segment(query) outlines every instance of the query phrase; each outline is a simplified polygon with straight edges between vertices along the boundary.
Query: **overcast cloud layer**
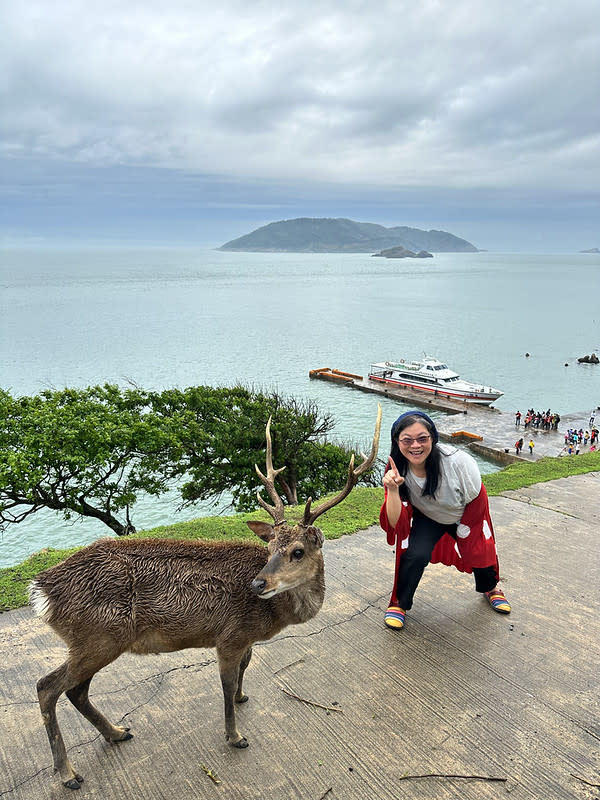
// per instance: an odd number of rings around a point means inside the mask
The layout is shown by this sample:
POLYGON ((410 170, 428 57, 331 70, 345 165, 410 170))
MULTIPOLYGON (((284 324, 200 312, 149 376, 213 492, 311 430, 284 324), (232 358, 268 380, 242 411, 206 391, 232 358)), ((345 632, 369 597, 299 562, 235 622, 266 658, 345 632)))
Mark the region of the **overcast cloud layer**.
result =
POLYGON ((92 232, 91 212, 98 223, 121 203, 137 213, 127 218, 139 236, 144 226, 143 203, 148 202, 148 218, 164 218, 170 197, 179 199, 179 222, 207 213, 229 239, 271 220, 292 216, 345 216, 387 224, 449 227, 460 236, 509 229, 525 217, 538 226, 528 247, 554 227, 562 209, 566 225, 579 225, 561 241, 568 246, 600 246, 597 221, 600 173, 600 32, 597 0, 522 2, 487 0, 364 2, 360 0, 273 0, 165 1, 8 0, 0 14, 4 42, 0 53, 1 121, 0 154, 5 177, 3 203, 9 207, 0 235, 45 235, 41 208, 50 197, 58 224, 70 208, 77 224, 92 232))

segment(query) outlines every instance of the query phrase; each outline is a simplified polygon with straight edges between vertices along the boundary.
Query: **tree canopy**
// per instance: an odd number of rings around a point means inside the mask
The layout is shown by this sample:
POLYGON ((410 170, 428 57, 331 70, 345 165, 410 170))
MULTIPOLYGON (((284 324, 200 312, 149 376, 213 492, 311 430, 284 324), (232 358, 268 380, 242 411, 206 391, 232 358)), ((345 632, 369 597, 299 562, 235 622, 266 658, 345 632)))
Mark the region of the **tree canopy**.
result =
POLYGON ((272 418, 271 432, 274 465, 286 468, 277 479, 285 503, 294 504, 300 499, 333 491, 344 483, 351 451, 344 447, 326 442, 326 437, 336 424, 330 415, 320 413, 315 403, 238 386, 232 389, 193 387, 184 391, 172 390, 151 396, 154 411, 172 420, 177 428, 176 438, 181 449, 179 460, 173 458, 172 475, 185 477, 181 490, 183 501, 189 503, 201 499, 220 499, 224 492, 231 494, 233 506, 238 510, 250 510, 256 506, 256 491, 261 485, 257 478, 254 465, 264 466, 265 430, 268 419, 272 418))
MULTIPOLYGON (((120 536, 134 531, 133 509, 140 494, 158 496, 177 485, 183 505, 202 500, 216 502, 226 497, 237 511, 256 508, 256 492, 261 487, 254 465, 264 469, 266 423, 272 417, 273 464, 286 469, 278 476, 278 486, 285 503, 295 503, 336 490, 344 485, 351 449, 326 441, 335 423, 330 415, 320 413, 315 403, 240 386, 230 388, 201 386, 157 392, 106 385, 81 389, 47 390, 35 396, 15 398, 0 389, 0 524, 19 522, 43 507, 59 511, 68 519, 75 515, 97 517, 120 536)), ((367 476, 362 483, 373 483, 367 476)))
POLYGON ((21 521, 43 507, 62 512, 67 520, 76 514, 98 518, 119 535, 134 531, 129 512, 141 490, 156 497, 166 491, 168 483, 163 470, 164 459, 170 444, 165 425, 156 425, 144 392, 106 385, 79 389, 45 391, 36 396, 15 398, 5 391, 0 392, 0 521, 4 523, 21 521))

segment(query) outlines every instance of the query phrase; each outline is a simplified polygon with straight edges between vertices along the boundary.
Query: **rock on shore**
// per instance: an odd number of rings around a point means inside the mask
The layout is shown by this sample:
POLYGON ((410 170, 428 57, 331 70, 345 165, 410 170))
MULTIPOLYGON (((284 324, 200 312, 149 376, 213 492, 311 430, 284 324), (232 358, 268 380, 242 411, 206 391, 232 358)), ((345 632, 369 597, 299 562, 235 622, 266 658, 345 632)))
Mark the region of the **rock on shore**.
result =
POLYGON ((434 256, 427 251, 421 250, 418 252, 414 252, 402 246, 394 247, 382 250, 378 253, 373 254, 374 257, 397 258, 431 258, 434 256))

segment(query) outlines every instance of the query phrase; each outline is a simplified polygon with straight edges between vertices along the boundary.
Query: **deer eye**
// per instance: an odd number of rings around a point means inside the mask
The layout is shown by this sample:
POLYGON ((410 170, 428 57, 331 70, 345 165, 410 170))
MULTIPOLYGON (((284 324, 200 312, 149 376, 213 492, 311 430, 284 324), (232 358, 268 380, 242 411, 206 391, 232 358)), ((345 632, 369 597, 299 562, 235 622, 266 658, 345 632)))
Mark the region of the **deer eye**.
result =
POLYGON ((303 558, 304 554, 304 550, 301 548, 297 548, 292 551, 292 558, 296 560, 299 560, 303 558))

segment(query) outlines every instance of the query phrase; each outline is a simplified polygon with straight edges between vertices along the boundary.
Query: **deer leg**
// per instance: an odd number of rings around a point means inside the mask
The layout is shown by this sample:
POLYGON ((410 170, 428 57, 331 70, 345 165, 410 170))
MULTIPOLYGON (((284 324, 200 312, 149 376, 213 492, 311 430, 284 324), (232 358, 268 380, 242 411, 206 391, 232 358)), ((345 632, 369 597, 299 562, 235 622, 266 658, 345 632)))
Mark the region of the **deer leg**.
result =
POLYGON ((81 683, 65 692, 68 698, 79 712, 100 732, 106 741, 111 742, 118 742, 131 739, 132 735, 127 727, 114 725, 90 702, 88 694, 92 676, 81 683))
POLYGON ((68 758, 64 741, 58 723, 56 712, 56 702, 68 685, 69 662, 67 661, 57 669, 39 680, 37 684, 37 691, 40 708, 52 752, 54 767, 54 771, 59 773, 62 781, 65 786, 72 789, 79 789, 83 778, 74 769, 68 758))
POLYGON ((247 702, 249 698, 243 691, 242 685, 245 671, 252 657, 252 649, 250 646, 243 655, 240 662, 237 690, 234 697, 234 701, 237 703, 242 703, 247 702))
POLYGON ((240 679, 240 658, 239 653, 234 656, 225 655, 217 649, 220 676, 223 690, 225 719, 226 736, 231 745, 240 748, 245 748, 249 745, 247 739, 241 735, 237 729, 235 714, 234 696, 238 690, 240 679))
POLYGON ((110 724, 91 704, 87 696, 89 685, 93 676, 103 667, 115 660, 122 651, 107 641, 103 643, 96 641, 96 648, 92 654, 88 654, 89 647, 85 645, 71 646, 69 658, 56 670, 38 681, 37 686, 39 704, 52 751, 55 772, 58 772, 64 785, 72 789, 79 789, 83 778, 74 769, 69 760, 56 715, 56 702, 64 691, 76 708, 97 727, 103 735, 115 736, 115 740, 130 738, 125 729, 110 724))

